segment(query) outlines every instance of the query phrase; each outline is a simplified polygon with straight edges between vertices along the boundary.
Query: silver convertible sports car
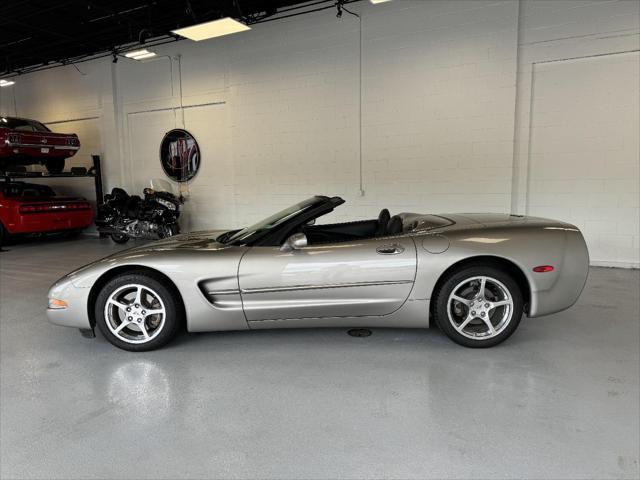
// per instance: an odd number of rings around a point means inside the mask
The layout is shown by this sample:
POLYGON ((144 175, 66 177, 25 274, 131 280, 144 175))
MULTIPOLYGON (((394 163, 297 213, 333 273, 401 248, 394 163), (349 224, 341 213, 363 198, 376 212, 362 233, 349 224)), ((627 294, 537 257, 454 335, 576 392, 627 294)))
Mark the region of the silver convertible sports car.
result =
POLYGON ((468 347, 490 347, 503 341, 515 331, 522 316, 536 317, 564 310, 575 303, 585 285, 590 261, 583 236, 575 226, 555 220, 504 214, 427 214, 405 213, 391 216, 385 208, 376 219, 334 224, 316 224, 316 220, 345 202, 339 197, 314 196, 249 227, 238 230, 184 234, 117 253, 73 271, 54 284, 49 293, 48 317, 52 323, 92 331, 96 325, 111 343, 125 350, 144 351, 162 347, 184 328, 191 332, 277 328, 322 327, 387 327, 428 328, 432 319, 451 340, 468 347))

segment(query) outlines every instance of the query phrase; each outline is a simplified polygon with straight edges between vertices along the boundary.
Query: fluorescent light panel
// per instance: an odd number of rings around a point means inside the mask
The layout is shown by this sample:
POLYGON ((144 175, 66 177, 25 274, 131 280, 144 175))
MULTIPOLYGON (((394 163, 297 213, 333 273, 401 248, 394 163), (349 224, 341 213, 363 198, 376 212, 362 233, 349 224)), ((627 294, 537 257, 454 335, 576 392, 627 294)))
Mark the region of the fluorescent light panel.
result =
POLYGON ((125 56, 125 57, 129 58, 133 58, 138 56, 150 53, 149 51, 145 49, 140 49, 142 50, 138 50, 126 53, 125 56))
POLYGON ((0 87, 5 87, 10 86, 15 84, 15 81, 0 79, 0 87))
POLYGON ((371 0, 369 1, 373 4, 377 4, 384 3, 391 1, 392 0, 371 0))
POLYGON ((148 58, 150 58, 156 55, 154 52, 151 52, 146 49, 142 49, 140 50, 133 51, 125 54, 125 57, 134 59, 135 60, 140 60, 148 58))
POLYGON ((194 41, 199 41, 231 34, 243 31, 250 30, 250 27, 229 17, 174 30, 171 32, 194 41))
POLYGON ((136 60, 140 60, 150 58, 156 56, 156 53, 152 52, 150 52, 145 54, 144 54, 133 57, 136 60))

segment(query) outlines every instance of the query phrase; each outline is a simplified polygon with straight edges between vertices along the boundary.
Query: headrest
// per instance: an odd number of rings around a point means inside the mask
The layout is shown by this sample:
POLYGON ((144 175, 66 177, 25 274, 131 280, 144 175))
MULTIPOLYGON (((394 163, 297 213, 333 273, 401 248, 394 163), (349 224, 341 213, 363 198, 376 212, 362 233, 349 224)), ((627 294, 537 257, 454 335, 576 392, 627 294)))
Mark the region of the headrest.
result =
POLYGON ((387 234, 392 235, 402 233, 403 229, 402 220, 399 216, 395 215, 389 220, 389 222, 387 228, 387 234))

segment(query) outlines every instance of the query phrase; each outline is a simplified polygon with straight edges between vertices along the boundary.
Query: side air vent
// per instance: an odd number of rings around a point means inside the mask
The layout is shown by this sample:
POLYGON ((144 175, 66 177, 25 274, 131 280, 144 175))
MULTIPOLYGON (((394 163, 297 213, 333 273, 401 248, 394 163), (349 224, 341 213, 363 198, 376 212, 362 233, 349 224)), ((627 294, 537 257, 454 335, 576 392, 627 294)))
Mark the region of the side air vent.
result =
POLYGON ((207 280, 200 282, 198 286, 206 299, 215 307, 219 309, 242 309, 242 302, 239 290, 236 288, 231 289, 219 288, 215 288, 225 281, 223 280, 215 279, 213 280, 207 280))

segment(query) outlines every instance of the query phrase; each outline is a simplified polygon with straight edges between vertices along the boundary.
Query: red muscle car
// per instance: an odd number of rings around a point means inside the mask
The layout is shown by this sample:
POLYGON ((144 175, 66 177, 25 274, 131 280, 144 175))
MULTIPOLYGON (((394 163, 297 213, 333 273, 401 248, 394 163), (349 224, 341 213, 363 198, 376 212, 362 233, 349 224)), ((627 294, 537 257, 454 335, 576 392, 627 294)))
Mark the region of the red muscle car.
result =
POLYGON ((22 165, 43 164, 50 173, 60 173, 64 170, 65 159, 75 155, 81 146, 77 134, 69 134, 53 133, 43 124, 34 120, 20 118, 0 116, 0 171, 4 170, 11 165, 22 165))
POLYGON ((50 186, 13 181, 0 181, 0 246, 11 236, 23 234, 64 232, 69 231, 78 231, 91 225, 93 218, 93 212, 90 204, 86 199, 79 197, 65 197, 57 196, 50 186))

